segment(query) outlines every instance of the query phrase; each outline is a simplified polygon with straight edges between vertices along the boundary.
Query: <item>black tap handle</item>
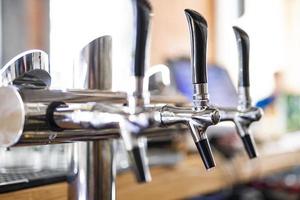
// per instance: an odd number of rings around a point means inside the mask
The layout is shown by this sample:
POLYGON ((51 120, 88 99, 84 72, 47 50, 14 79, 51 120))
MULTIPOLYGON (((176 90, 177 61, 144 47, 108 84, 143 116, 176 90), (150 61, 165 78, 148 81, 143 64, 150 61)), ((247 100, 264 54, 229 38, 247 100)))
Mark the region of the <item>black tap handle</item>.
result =
POLYGON ((190 33, 191 47, 191 54, 192 68, 193 72, 192 74, 193 84, 207 83, 206 59, 207 39, 207 23, 203 16, 202 16, 197 12, 193 10, 187 9, 185 9, 185 13, 188 23, 190 33))
POLYGON ((132 157, 131 160, 135 164, 131 166, 134 168, 134 169, 137 182, 142 183, 150 182, 151 180, 151 175, 148 163, 149 162, 145 160, 147 159, 145 152, 137 146, 134 146, 132 150, 129 155, 132 157))
POLYGON ((256 158, 258 156, 257 153, 255 145, 255 141, 254 143, 253 139, 250 134, 244 134, 246 135, 242 136, 242 141, 245 149, 250 159, 256 158))
POLYGON ((202 140, 195 142, 197 148, 200 155, 202 159, 206 169, 209 169, 215 167, 215 163, 211 149, 209 143, 208 139, 202 139, 202 140))
POLYGON ((134 2, 134 8, 136 20, 136 31, 135 46, 135 50, 134 71, 134 76, 140 77, 144 77, 146 56, 147 50, 148 34, 150 27, 150 19, 152 10, 151 5, 147 0, 133 0, 134 2))
POLYGON ((249 46, 250 46, 249 42, 249 38, 247 34, 247 33, 238 27, 234 26, 233 28, 236 38, 238 48, 239 60, 239 69, 238 86, 241 87, 248 87, 250 86, 249 75, 249 46))

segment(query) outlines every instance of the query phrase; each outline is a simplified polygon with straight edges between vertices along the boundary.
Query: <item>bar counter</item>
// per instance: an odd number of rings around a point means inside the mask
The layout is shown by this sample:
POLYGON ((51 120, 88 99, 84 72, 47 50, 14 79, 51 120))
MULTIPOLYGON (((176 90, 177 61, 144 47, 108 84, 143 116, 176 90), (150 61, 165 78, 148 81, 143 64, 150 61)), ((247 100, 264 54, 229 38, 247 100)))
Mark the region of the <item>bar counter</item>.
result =
MULTIPOLYGON (((243 183, 257 178, 266 176, 278 172, 290 169, 300 165, 300 134, 296 133, 278 140, 259 146, 260 154, 259 158, 250 161, 244 153, 239 154, 230 160, 226 160, 219 154, 215 152, 217 166, 212 170, 206 172, 198 155, 194 154, 186 156, 184 161, 173 167, 151 167, 153 178, 152 182, 147 184, 137 184, 132 174, 128 172, 118 175, 117 180, 117 199, 125 200, 128 199, 132 200, 137 199, 179 199, 196 196, 201 194, 210 193, 239 183, 243 183)), ((67 182, 60 183, 7 193, 0 194, 0 200, 67 200, 67 182)))

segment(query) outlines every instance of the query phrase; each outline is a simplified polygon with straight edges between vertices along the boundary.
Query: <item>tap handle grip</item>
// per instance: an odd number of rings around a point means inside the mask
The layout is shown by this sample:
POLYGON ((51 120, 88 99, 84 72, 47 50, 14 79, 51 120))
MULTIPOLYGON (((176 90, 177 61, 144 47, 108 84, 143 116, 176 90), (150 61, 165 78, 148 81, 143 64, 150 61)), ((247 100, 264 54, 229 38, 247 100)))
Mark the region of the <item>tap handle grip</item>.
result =
POLYGON ((212 152, 210 147, 209 142, 207 138, 200 140, 196 142, 195 143, 199 153, 202 159, 206 169, 209 169, 215 167, 215 163, 212 152))
POLYGON ((204 17, 202 16, 197 12, 193 10, 187 9, 185 9, 185 14, 188 22, 189 32, 190 30, 191 52, 191 56, 192 74, 192 78, 193 84, 207 83, 206 59, 207 39, 207 23, 204 17))
POLYGON ((147 159, 146 155, 145 150, 138 146, 134 146, 131 152, 129 152, 130 158, 131 156, 131 161, 133 169, 134 170, 137 182, 142 183, 150 182, 151 180, 151 175, 147 159))
POLYGON ((245 149, 249 157, 250 158, 252 159, 257 157, 258 156, 257 153, 254 140, 253 139, 250 134, 244 134, 246 135, 242 136, 242 141, 245 149))
POLYGON ((147 56, 147 52, 148 34, 150 27, 150 19, 152 10, 151 5, 148 1, 149 0, 134 0, 134 9, 136 21, 136 26, 135 47, 135 51, 134 68, 133 72, 135 77, 144 77, 145 72, 145 68, 147 56))
POLYGON ((233 28, 236 38, 237 45, 238 49, 239 59, 239 69, 238 86, 241 87, 248 87, 250 86, 249 75, 249 46, 250 46, 249 42, 249 38, 246 32, 240 28, 235 26, 233 28))

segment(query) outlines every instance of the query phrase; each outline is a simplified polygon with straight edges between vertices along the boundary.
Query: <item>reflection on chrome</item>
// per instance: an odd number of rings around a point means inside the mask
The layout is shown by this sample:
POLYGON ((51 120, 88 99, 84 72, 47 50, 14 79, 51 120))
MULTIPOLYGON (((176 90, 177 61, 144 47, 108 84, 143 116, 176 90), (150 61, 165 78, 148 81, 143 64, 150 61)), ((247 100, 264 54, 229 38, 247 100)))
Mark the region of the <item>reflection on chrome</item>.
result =
POLYGON ((38 50, 30 50, 20 54, 16 56, 12 59, 4 66, 0 70, 0 86, 5 86, 15 84, 13 85, 28 84, 35 85, 36 81, 37 85, 50 86, 51 79, 47 72, 49 73, 49 66, 48 55, 44 51, 38 50))
POLYGON ((147 90, 143 87, 144 81, 146 53, 151 7, 148 1, 136 1, 134 5, 137 22, 137 36, 135 54, 135 62, 132 72, 132 87, 127 93, 111 92, 112 79, 111 50, 111 36, 104 36, 96 39, 89 43, 80 53, 73 72, 74 88, 66 91, 49 89, 51 79, 47 75, 49 70, 47 54, 36 50, 23 53, 11 61, 1 70, 1 74, 0 103, 0 147, 8 147, 20 145, 33 145, 70 142, 74 142, 69 178, 69 198, 85 200, 92 199, 115 199, 115 176, 114 147, 115 139, 122 138, 130 161, 130 165, 138 182, 149 182, 151 178, 146 152, 147 148, 146 139, 149 135, 162 134, 159 130, 175 124, 183 124, 189 129, 204 164, 207 169, 214 167, 215 163, 205 131, 210 126, 217 124, 220 120, 237 120, 243 129, 262 114, 253 108, 245 110, 238 108, 238 116, 236 110, 222 110, 221 117, 219 110, 209 104, 209 98, 207 85, 206 62, 207 30, 207 24, 204 18, 198 13, 192 10, 185 10, 188 22, 191 37, 192 53, 191 57, 193 73, 192 75, 194 88, 193 105, 188 107, 169 105, 155 97, 150 97, 147 90))
POLYGON ((262 110, 260 108, 254 107, 251 104, 250 90, 249 71, 249 38, 246 32, 241 29, 237 27, 233 27, 236 38, 238 48, 239 56, 238 93, 238 104, 237 108, 219 108, 221 116, 221 121, 231 121, 235 124, 237 132, 242 140, 245 149, 250 159, 251 158, 256 158, 257 156, 256 146, 249 129, 250 125, 254 122, 260 120, 263 114, 262 110))

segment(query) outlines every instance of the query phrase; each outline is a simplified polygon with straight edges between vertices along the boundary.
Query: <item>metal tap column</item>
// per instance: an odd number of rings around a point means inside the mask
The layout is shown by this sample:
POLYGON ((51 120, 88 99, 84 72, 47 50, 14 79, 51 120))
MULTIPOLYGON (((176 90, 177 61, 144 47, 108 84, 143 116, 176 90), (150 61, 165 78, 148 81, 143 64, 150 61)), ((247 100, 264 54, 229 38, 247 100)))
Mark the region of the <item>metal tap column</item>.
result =
MULTIPOLYGON (((113 146, 112 140, 105 140, 101 141, 81 142, 73 143, 73 157, 71 163, 71 171, 68 180, 69 185, 68 190, 68 198, 71 200, 90 200, 115 199, 115 168, 113 146)), ((74 64, 74 85, 76 88, 89 89, 110 90, 112 82, 111 65, 111 36, 104 36, 90 42, 81 52, 80 55, 78 65, 74 64)))

